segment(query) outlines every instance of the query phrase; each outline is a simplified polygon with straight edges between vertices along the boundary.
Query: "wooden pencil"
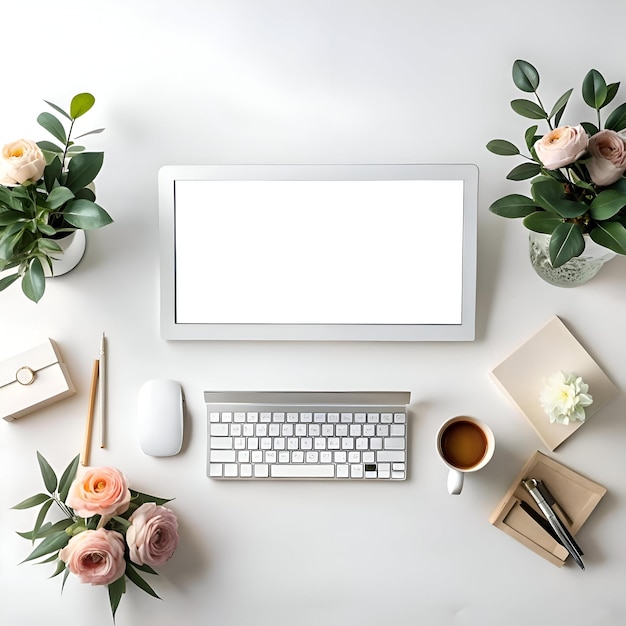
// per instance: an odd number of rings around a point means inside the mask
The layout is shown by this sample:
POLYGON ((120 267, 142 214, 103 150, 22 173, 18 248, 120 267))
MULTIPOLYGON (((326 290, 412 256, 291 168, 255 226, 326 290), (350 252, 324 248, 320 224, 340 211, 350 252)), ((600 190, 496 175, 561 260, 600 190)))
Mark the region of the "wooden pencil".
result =
POLYGON ((91 445, 91 440, 97 388, 97 384, 99 371, 99 360, 95 359, 93 364, 90 391, 88 412, 85 433, 84 445, 81 462, 83 466, 87 466, 89 464, 89 460, 91 445))

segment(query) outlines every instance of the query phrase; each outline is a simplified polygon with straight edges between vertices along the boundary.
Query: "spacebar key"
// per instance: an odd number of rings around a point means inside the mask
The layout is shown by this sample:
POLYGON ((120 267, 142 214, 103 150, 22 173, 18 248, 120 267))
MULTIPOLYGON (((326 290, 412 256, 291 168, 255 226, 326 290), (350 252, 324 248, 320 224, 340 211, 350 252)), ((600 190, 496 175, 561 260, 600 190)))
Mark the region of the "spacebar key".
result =
POLYGON ((335 474, 335 469, 334 465, 310 465, 270 465, 270 477, 275 478, 334 478, 335 474))

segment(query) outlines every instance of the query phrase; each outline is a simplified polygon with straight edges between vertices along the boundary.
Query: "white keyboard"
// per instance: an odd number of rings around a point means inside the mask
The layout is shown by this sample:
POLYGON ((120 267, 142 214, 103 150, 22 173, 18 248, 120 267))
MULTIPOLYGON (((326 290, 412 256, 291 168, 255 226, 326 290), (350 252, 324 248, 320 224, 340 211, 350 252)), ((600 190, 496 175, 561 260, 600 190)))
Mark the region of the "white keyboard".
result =
POLYGON ((219 392, 207 391, 205 395, 208 425, 207 475, 215 479, 307 479, 405 480, 407 474, 407 406, 410 402, 410 392, 219 392))

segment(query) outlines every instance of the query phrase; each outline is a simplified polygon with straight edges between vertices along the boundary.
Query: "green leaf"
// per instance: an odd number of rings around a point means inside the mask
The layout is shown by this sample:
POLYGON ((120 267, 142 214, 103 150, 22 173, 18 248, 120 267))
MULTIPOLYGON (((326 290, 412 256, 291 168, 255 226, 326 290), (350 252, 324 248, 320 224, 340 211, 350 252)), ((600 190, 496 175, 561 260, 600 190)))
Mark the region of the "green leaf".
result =
POLYGON ((85 199, 71 200, 66 206, 62 213, 66 221, 77 228, 87 230, 99 228, 112 223, 112 219, 104 209, 95 203, 85 199))
POLYGON ((511 102, 511 107, 515 112, 524 117, 532 119, 548 119, 548 113, 539 105, 531 101, 523 99, 517 99, 512 101, 511 102))
POLYGON ((50 113, 44 112, 39 115, 37 119, 38 123, 55 137, 59 141, 63 144, 66 144, 67 139, 64 127, 56 117, 50 113))
POLYGON ((527 146, 530 151, 536 142, 540 137, 536 135, 538 129, 538 125, 533 125, 526 130, 525 135, 525 141, 527 146))
POLYGON ((566 106, 573 91, 573 89, 570 89, 562 95, 557 101, 551 111, 549 115, 550 119, 554 118, 555 124, 558 127, 562 116, 566 106))
POLYGON ((562 217, 567 218, 579 217, 588 211, 589 207, 585 203, 565 199, 563 187, 558 181, 548 179, 533 183, 532 188, 532 194, 537 204, 546 210, 556 213, 562 217))
POLYGON ((10 225, 18 221, 25 221, 26 217, 23 212, 17 211, 8 210, 6 211, 0 212, 0 226, 5 226, 10 225))
POLYGON ((491 152, 498 155, 507 156, 519 155, 520 153, 519 149, 515 145, 510 142, 506 140, 497 139, 489 141, 486 145, 486 148, 491 152))
POLYGON ((75 139, 79 139, 89 135, 98 134, 102 133, 105 129, 106 128, 99 128, 87 132, 82 134, 75 137, 75 139))
POLYGON ((581 125, 589 136, 593 136, 595 134, 599 131, 598 127, 592 123, 588 122, 581 122, 581 125))
POLYGON ((75 194, 94 180, 103 165, 104 153, 100 152, 91 152, 78 154, 72 158, 69 165, 67 178, 65 185, 75 194))
POLYGON ((108 591, 111 610, 113 619, 115 619, 115 615, 120 602, 122 597, 126 590, 125 578, 126 577, 122 576, 112 583, 108 585, 108 591))
POLYGON ((37 457, 42 476, 47 490, 52 494, 56 490, 58 483, 57 477, 54 471, 49 464, 45 458, 37 451, 37 457))
POLYGON ((49 578, 53 578, 65 571, 66 567, 66 566, 65 562, 60 559, 58 559, 55 571, 53 573, 49 578))
POLYGON ((514 84, 521 90, 525 92, 535 92, 539 86, 540 80, 537 70, 529 63, 523 60, 516 60, 513 65, 512 74, 514 84))
POLYGON ((604 222, 599 224, 590 231, 590 236, 593 241, 619 254, 626 255, 626 229, 620 222, 604 222))
POLYGON ((158 599, 161 599, 152 588, 139 574, 133 567, 130 563, 127 562, 126 569, 126 576, 136 585, 144 591, 150 595, 158 599))
POLYGON ((551 213, 544 211, 537 211, 525 217, 523 221, 524 226, 530 230, 538 233, 551 234, 557 226, 564 222, 559 217, 551 213))
POLYGON ((499 216, 510 218, 515 218, 524 217, 536 211, 536 205, 533 200, 525 196, 517 194, 511 194, 500 199, 491 204, 489 210, 499 216))
POLYGON ((618 132, 626 128, 626 103, 623 103, 609 114, 605 123, 605 128, 618 132))
POLYGON ((61 114, 69 120, 71 120, 71 119, 70 115, 57 105, 53 103, 46 100, 44 100, 44 102, 61 114))
POLYGON ((617 214, 626 204, 626 194, 613 189, 608 189, 601 192, 595 197, 590 206, 590 214, 593 219, 599 221, 607 220, 617 214))
POLYGON ((28 556, 23 562, 26 562, 57 551, 66 546, 70 539, 70 537, 64 530, 51 535, 43 539, 38 545, 28 556))
POLYGON ((32 508, 41 504, 51 499, 49 494, 39 493, 24 500, 12 507, 12 509, 21 510, 32 508))
POLYGON ((58 154, 62 154, 64 149, 51 142, 47 141, 41 141, 36 143, 41 150, 58 154))
MULTIPOLYGON (((40 221, 37 225, 37 228, 42 235, 49 237, 56 235, 56 231, 53 227, 46 223, 40 221)), ((40 239, 40 249, 42 245, 49 250, 53 250, 57 252, 62 249, 53 240, 47 239, 40 239), (51 246, 50 242, 54 242, 51 246)))
POLYGON ((77 455, 64 471, 59 482, 59 496, 62 501, 65 502, 70 487, 76 476, 80 457, 80 455, 77 455))
POLYGON ((37 517, 33 531, 33 535, 38 535, 43 524, 44 524, 45 518, 50 508, 54 501, 52 498, 42 505, 42 506, 37 517))
POLYGON ((56 184, 60 181, 62 173, 62 165, 59 157, 55 157, 50 164, 47 165, 44 171, 44 181, 46 188, 46 190, 49 194, 56 184))
POLYGON ((582 88, 582 93, 583 99, 587 105, 597 110, 599 110, 605 103, 608 93, 606 82, 601 74, 597 70, 593 69, 588 72, 583 81, 582 88))
POLYGON ((19 277, 19 273, 15 273, 4 277, 0 279, 0 291, 2 291, 8 287, 16 281, 19 277))
POLYGON ((512 180, 519 181, 528 179, 532 178, 540 173, 541 169, 537 163, 524 163, 517 166, 506 176, 507 179, 512 180))
POLYGON ((35 302, 39 301, 43 295, 45 290, 45 277, 41 261, 37 258, 35 258, 25 272, 22 281, 22 289, 25 295, 31 300, 35 302))
POLYGON ((612 102, 616 95, 618 91, 620 84, 619 82, 615 83, 607 85, 607 96, 603 106, 607 106, 611 102, 612 102))
POLYGON ((70 106, 70 116, 73 120, 83 115, 91 109, 95 103, 95 99, 93 95, 89 93, 80 93, 73 97, 70 106))
POLYGON ((57 209, 70 200, 75 197, 71 190, 63 186, 59 186, 52 189, 46 201, 46 206, 51 209, 57 209))
POLYGON ((559 267, 565 263, 583 252, 585 245, 582 229, 577 223, 567 222, 559 225, 553 232, 550 239, 549 249, 551 262, 554 268, 559 267))

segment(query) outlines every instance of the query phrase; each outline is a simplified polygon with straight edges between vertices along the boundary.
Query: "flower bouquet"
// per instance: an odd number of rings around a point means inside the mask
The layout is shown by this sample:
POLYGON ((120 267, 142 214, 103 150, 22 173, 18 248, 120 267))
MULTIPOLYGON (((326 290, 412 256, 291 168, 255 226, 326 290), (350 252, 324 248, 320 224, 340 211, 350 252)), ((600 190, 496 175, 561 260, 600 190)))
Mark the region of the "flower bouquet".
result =
MULTIPOLYGON (((58 240, 79 229, 87 230, 101 227, 113 222, 107 212, 96 203, 93 182, 102 167, 104 156, 102 152, 85 152, 83 147, 75 144, 72 137, 75 121, 92 108, 95 98, 90 93, 81 93, 72 98, 68 112, 50 102, 46 103, 70 122, 67 132, 59 118, 48 112, 41 113, 36 120, 60 143, 22 139, 4 145, 0 154, 0 271, 17 268, 15 272, 7 274, 0 279, 0 292, 20 278, 23 291, 28 298, 37 303, 45 292, 44 265, 53 273, 52 261, 64 252, 58 240)), ((103 131, 96 129, 81 135, 75 139, 103 131)))
POLYGON ((69 574, 75 574, 82 583, 107 586, 113 620, 126 587, 126 578, 152 596, 159 597, 140 573, 158 574, 153 568, 161 565, 172 556, 179 542, 177 518, 173 512, 162 505, 170 501, 128 489, 128 480, 118 469, 111 467, 79 468, 79 455, 72 461, 59 479, 45 458, 37 451, 38 461, 47 493, 39 493, 17 504, 13 509, 25 509, 41 506, 34 527, 31 531, 17 533, 34 543, 40 541, 23 562, 44 558, 40 563, 57 562, 53 576, 63 574, 62 589, 69 574), (52 505, 61 510, 62 518, 55 522, 45 522, 52 505))
POLYGON ((530 231, 550 235, 549 249, 550 261, 555 268, 582 254, 585 248, 585 234, 601 246, 622 255, 626 254, 626 111, 626 102, 618 106, 602 121, 602 112, 616 97, 620 83, 608 83, 596 69, 589 70, 582 83, 582 98, 596 112, 595 122, 582 122, 573 126, 559 126, 573 89, 566 91, 548 112, 538 95, 540 79, 537 70, 528 62, 518 59, 513 65, 513 81, 521 91, 535 94, 536 102, 526 99, 512 100, 511 106, 515 112, 526 118, 546 121, 550 131, 544 135, 537 134, 538 125, 529 126, 525 133, 525 143, 530 155, 523 155, 518 147, 507 140, 497 139, 488 142, 487 149, 496 155, 525 157, 526 161, 509 171, 507 179, 517 181, 531 179, 531 197, 514 193, 495 201, 489 208, 494 214, 509 218, 523 218, 523 223, 530 231))

